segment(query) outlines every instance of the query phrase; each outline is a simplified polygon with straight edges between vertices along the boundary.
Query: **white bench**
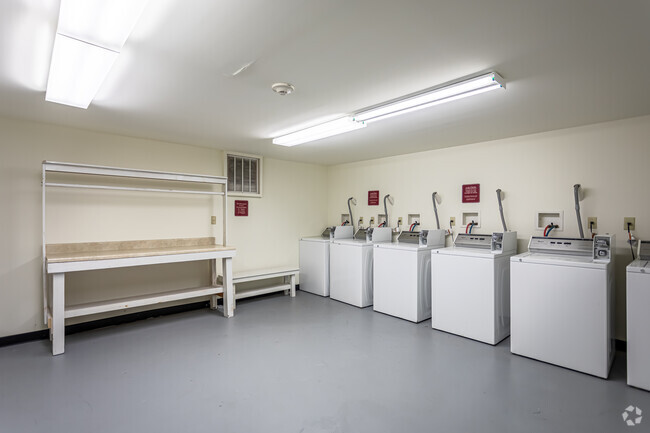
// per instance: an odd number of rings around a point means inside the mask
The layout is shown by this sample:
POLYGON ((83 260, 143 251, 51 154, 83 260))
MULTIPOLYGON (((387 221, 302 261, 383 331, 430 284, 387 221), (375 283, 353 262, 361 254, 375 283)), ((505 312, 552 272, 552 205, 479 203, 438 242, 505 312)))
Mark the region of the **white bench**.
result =
POLYGON ((274 268, 246 271, 233 273, 232 281, 235 294, 234 299, 240 299, 283 291, 295 298, 295 289, 296 285, 295 280, 299 272, 299 267, 282 267, 280 268, 274 268), (275 278, 283 278, 283 283, 239 291, 237 289, 237 285, 242 283, 265 280, 275 278))

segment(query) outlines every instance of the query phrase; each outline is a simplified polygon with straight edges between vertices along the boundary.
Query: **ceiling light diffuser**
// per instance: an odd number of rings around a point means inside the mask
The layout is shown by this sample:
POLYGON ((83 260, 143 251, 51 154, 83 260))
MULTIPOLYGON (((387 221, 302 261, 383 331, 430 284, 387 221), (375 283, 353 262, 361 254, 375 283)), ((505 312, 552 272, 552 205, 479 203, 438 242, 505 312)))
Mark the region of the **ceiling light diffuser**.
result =
POLYGON ((502 77, 496 73, 492 72, 487 74, 459 82, 451 85, 429 89, 388 102, 371 109, 361 111, 354 115, 355 120, 368 122, 368 123, 411 112, 470 96, 501 88, 505 88, 505 83, 502 77))
POLYGON ((148 0, 61 0, 57 33, 81 40, 97 46, 119 52, 122 48, 146 6, 148 0))
POLYGON ((81 108, 87 108, 102 84, 145 7, 147 0, 61 0, 59 19, 50 68, 45 100, 81 108))
POLYGON ((119 53, 110 50, 102 49, 81 41, 57 34, 55 40, 45 99, 48 101, 86 109, 96 94, 116 59, 119 53))
POLYGON ((288 146, 292 146, 336 135, 365 127, 365 123, 356 121, 350 117, 344 117, 288 134, 274 138, 272 143, 279 145, 288 146))
POLYGON ((497 89, 505 89, 505 81, 497 72, 491 72, 451 84, 427 89, 423 91, 408 95, 367 108, 343 118, 290 134, 274 138, 273 143, 287 146, 291 146, 327 137, 363 127, 369 123, 445 103, 497 89))

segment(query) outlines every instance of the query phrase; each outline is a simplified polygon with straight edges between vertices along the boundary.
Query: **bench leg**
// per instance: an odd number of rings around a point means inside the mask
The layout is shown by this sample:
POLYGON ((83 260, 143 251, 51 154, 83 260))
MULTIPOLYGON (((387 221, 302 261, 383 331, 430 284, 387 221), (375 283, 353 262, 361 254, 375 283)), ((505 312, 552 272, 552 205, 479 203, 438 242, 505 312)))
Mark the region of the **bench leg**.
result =
POLYGON ((290 278, 291 290, 291 297, 295 297, 296 295, 296 289, 295 278, 295 274, 291 274, 290 278))
MULTIPOLYGON (((213 287, 217 286, 218 284, 218 275, 216 267, 217 260, 215 259, 211 259, 210 261, 211 275, 211 283, 213 287)), ((210 309, 216 310, 217 309, 218 299, 218 295, 214 295, 210 297, 210 309)))
POLYGON ((232 317, 234 314, 234 288, 232 280, 232 258, 222 258, 223 284, 223 312, 225 317, 232 317))
MULTIPOLYGON (((284 284, 288 284, 289 282, 289 276, 285 276, 281 278, 283 278, 283 282, 284 284)), ((285 296, 290 294, 290 290, 288 289, 284 290, 284 292, 285 296)))
POLYGON ((65 332, 65 274, 61 273, 53 274, 52 281, 52 322, 50 332, 52 343, 52 355, 64 354, 65 332))

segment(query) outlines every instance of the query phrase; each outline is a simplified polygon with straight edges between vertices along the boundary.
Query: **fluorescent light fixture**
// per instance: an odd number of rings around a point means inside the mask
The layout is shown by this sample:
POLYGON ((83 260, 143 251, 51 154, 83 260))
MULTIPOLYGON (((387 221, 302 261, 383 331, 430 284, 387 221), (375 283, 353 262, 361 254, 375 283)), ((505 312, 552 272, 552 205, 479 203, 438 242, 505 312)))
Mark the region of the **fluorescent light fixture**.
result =
POLYGON ((45 100, 81 108, 87 108, 102 84, 145 7, 147 0, 61 0, 58 26, 52 56, 45 100))
POLYGON ((350 117, 344 117, 327 122, 311 127, 281 136, 274 138, 272 143, 279 145, 288 146, 292 146, 336 135, 365 127, 365 123, 356 121, 350 117))
POLYGON ((505 83, 502 77, 494 72, 490 73, 456 83, 451 85, 429 89, 388 102, 367 110, 363 110, 354 115, 355 120, 368 122, 368 123, 411 112, 470 96, 501 88, 505 88, 505 83))
POLYGON ((94 46, 81 41, 57 34, 55 39, 51 62, 45 99, 48 101, 86 109, 88 107, 111 68, 119 53, 94 46))
POLYGON ((505 81, 497 72, 491 72, 448 85, 431 88, 390 101, 382 103, 370 108, 360 110, 354 114, 310 128, 305 129, 294 133, 274 138, 273 143, 287 146, 291 146, 327 137, 363 127, 369 123, 445 103, 497 89, 505 89, 505 81))
POLYGON ((57 33, 81 40, 97 46, 120 52, 122 48, 147 4, 147 0, 61 0, 57 33))

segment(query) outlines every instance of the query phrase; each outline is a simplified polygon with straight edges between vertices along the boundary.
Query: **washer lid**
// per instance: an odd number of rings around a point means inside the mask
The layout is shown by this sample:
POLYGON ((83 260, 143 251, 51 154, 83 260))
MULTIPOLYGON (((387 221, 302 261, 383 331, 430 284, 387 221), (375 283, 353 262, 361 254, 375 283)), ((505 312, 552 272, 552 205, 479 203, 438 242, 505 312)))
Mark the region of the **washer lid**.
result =
POLYGON ((379 243, 375 244, 376 249, 377 248, 390 249, 406 251, 410 252, 414 252, 428 250, 432 250, 436 248, 440 248, 441 247, 429 246, 421 246, 417 244, 403 243, 388 242, 379 243))
POLYGON ((505 254, 501 252, 493 252, 489 249, 472 247, 462 247, 452 246, 450 247, 433 250, 432 254, 436 254, 456 256, 472 257, 477 258, 494 259, 498 257, 513 255, 511 254, 505 254))
POLYGON ((519 254, 511 257, 511 263, 523 262, 554 266, 561 266, 596 269, 606 269, 609 262, 595 262, 592 257, 578 256, 557 254, 537 253, 526 252, 528 253, 519 254))
POLYGON ((333 241, 332 242, 332 243, 340 245, 355 246, 359 247, 366 246, 371 246, 375 244, 375 243, 369 241, 358 239, 337 239, 333 241))
POLYGON ((627 272, 636 273, 646 273, 650 275, 650 261, 646 260, 637 259, 632 262, 626 267, 627 272))
POLYGON ((301 241, 317 242, 324 243, 329 243, 331 242, 329 238, 324 238, 320 236, 314 236, 312 237, 307 237, 301 238, 301 241))

